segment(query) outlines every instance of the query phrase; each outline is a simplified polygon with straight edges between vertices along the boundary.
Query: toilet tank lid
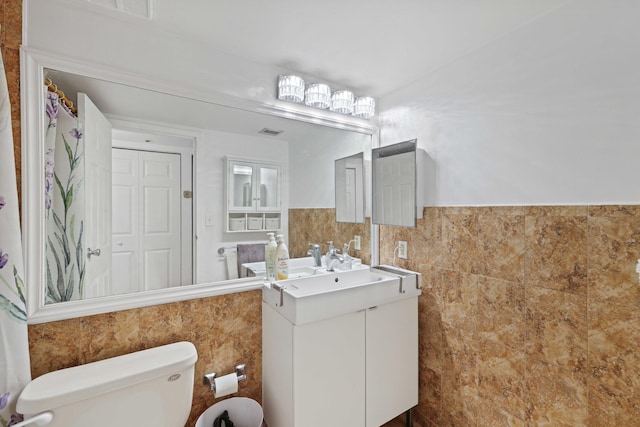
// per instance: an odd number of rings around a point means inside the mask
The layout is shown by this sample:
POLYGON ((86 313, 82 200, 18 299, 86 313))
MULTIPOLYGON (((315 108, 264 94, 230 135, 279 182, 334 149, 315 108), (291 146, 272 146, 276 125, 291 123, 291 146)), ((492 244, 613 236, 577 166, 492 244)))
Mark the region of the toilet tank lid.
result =
POLYGON ((197 352, 195 346, 189 342, 178 342, 86 364, 47 373, 31 381, 24 389, 18 399, 16 408, 19 413, 26 414, 35 414, 101 395, 139 383, 174 373, 194 365, 197 360, 197 352))

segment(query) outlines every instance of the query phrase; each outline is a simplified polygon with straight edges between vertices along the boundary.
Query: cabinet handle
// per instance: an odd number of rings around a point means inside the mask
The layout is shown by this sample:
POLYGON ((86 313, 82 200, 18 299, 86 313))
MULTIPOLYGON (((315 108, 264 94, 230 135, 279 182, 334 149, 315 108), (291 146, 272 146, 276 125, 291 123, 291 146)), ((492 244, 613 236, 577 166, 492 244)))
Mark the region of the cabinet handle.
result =
POLYGON ((368 310, 374 310, 378 308, 378 306, 371 306, 373 307, 369 307, 368 310))

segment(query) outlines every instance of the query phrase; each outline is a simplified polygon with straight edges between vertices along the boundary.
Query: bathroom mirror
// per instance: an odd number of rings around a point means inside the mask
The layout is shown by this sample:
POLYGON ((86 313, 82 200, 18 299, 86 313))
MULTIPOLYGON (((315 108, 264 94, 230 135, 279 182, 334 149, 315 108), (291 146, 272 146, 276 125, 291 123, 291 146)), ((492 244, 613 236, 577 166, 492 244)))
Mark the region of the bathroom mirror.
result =
POLYGON ((423 161, 425 152, 417 148, 417 139, 407 141, 373 149, 372 154, 372 220, 374 224, 416 227, 416 218, 421 218, 424 204, 423 194, 425 166, 423 161))
MULTIPOLYGON (((293 109, 236 100, 225 105, 173 85, 98 67, 22 47, 22 56, 23 184, 23 237, 25 252, 26 283, 29 288, 27 306, 29 323, 37 323, 111 311, 259 288, 262 282, 254 278, 228 280, 226 274, 220 274, 226 265, 217 250, 222 247, 234 247, 237 243, 265 241, 265 232, 226 234, 222 229, 223 193, 223 157, 228 154, 259 158, 278 152, 286 156, 286 181, 283 185, 283 234, 287 234, 287 209, 335 207, 333 175, 335 159, 360 151, 369 153, 377 137, 377 128, 362 120, 321 112, 302 106, 293 109), (113 147, 132 151, 171 145, 164 151, 180 153, 183 159, 193 158, 194 171, 181 177, 181 203, 189 205, 192 210, 182 214, 182 226, 191 230, 192 242, 183 249, 182 256, 191 249, 191 280, 182 280, 178 286, 156 290, 139 282, 133 292, 47 304, 47 269, 45 252, 48 221, 46 215, 46 148, 44 144, 48 122, 45 113, 46 89, 44 85, 45 74, 70 95, 80 92, 86 93, 114 127, 113 147), (259 134, 262 129, 284 131, 278 136, 259 134)), ((73 237, 79 239, 79 220, 75 225, 73 237)), ((82 252, 96 249, 83 245, 82 252)), ((49 281, 50 286, 58 287, 58 281, 49 281)), ((117 277, 119 270, 112 272, 111 277, 117 277)), ((377 245, 371 240, 372 253, 377 245)), ((83 225, 83 234, 90 224, 83 225)), ((63 269, 66 261, 60 260, 63 269)))
POLYGON ((364 184, 365 182, 364 151, 356 154, 335 160, 335 192, 336 222, 359 223, 365 223, 365 192, 364 184))

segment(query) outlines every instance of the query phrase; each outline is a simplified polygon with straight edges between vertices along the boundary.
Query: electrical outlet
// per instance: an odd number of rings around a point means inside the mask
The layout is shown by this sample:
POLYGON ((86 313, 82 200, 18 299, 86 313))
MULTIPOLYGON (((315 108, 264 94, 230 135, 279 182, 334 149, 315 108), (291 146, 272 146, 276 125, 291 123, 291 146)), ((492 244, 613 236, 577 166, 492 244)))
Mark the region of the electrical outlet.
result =
POLYGON ((354 250, 361 250, 361 236, 357 235, 355 235, 353 241, 354 239, 354 250))
POLYGON ((398 257, 401 259, 407 259, 407 242, 405 241, 398 241, 398 257))

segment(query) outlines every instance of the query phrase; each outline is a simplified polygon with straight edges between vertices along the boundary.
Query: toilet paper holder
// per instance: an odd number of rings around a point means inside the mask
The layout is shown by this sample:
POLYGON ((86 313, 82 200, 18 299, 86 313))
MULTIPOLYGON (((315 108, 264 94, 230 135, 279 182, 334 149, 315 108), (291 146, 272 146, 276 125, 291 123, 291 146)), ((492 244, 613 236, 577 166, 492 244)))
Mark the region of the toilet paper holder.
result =
MULTIPOLYGON (((215 380, 217 374, 215 373, 209 373, 204 375, 203 380, 203 384, 209 386, 212 391, 216 391, 215 380)), ((246 373, 245 364, 240 364, 235 366, 235 372, 238 381, 243 381, 247 379, 246 373)))

